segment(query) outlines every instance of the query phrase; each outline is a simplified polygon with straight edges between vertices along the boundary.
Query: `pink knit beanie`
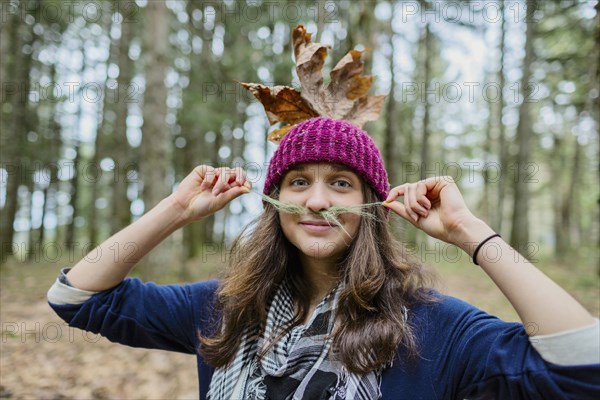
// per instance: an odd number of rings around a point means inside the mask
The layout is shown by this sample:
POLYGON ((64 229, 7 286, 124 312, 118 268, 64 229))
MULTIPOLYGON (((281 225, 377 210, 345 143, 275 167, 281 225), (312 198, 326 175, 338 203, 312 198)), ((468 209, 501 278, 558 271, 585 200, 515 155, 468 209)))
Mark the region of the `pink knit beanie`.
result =
POLYGON ((301 122, 291 129, 282 139, 270 162, 263 193, 268 195, 274 185, 278 184, 280 180, 288 169, 297 164, 324 161, 346 165, 364 179, 364 181, 372 187, 381 201, 385 200, 389 192, 388 176, 381 155, 374 142, 367 133, 355 125, 349 122, 322 117, 318 117, 301 122))

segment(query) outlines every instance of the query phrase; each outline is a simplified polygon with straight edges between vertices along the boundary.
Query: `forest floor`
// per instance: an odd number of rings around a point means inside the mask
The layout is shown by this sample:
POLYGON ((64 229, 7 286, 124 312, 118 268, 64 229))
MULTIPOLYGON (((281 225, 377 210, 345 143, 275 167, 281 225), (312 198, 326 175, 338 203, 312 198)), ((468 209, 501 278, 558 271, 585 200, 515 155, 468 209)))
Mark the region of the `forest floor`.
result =
MULTIPOLYGON (((113 344, 104 338, 67 327, 51 310, 46 301, 46 292, 56 278, 62 263, 8 263, 0 268, 0 318, 2 330, 0 361, 0 398, 26 399, 195 399, 199 394, 194 356, 152 350, 138 349, 113 344)), ((517 316, 500 292, 484 274, 464 257, 453 263, 447 256, 431 255, 423 262, 435 266, 439 276, 438 289, 467 301, 505 320, 518 321, 517 316)), ((568 263, 540 262, 543 271, 568 290, 596 316, 600 313, 600 284, 596 262, 588 258, 579 263, 572 260, 568 263)), ((203 268, 191 268, 194 279, 204 279, 217 276, 216 268, 209 265, 219 265, 218 261, 192 264, 203 268)))

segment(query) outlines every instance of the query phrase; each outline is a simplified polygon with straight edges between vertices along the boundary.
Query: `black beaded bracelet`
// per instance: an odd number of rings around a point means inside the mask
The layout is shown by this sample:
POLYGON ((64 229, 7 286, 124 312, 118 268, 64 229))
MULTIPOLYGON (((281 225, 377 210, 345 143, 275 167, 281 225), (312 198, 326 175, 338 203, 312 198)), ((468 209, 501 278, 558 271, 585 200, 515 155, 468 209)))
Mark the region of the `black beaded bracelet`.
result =
POLYGON ((479 265, 476 259, 478 253, 484 244, 493 238, 497 237, 501 237, 501 235, 497 233, 494 234, 488 237, 481 242, 479 244, 476 248, 473 254, 473 256, 472 258, 475 265, 479 265))

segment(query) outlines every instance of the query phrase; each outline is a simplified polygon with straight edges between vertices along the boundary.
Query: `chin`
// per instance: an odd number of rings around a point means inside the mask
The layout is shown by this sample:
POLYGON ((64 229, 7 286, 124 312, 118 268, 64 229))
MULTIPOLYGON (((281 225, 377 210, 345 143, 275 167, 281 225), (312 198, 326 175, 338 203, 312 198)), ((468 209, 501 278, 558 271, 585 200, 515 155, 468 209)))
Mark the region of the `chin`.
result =
POLYGON ((317 259, 328 259, 337 258, 346 250, 346 246, 341 247, 339 243, 333 242, 329 240, 312 240, 311 242, 307 241, 303 243, 299 246, 296 246, 302 254, 306 255, 305 256, 317 259))

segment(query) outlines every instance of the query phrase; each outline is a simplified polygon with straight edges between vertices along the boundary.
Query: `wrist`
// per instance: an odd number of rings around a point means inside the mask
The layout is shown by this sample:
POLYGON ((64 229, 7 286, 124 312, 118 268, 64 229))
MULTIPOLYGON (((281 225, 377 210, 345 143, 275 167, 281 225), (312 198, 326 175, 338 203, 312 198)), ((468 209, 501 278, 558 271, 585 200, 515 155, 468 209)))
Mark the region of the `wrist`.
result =
POLYGON ((187 218, 188 213, 182 205, 173 198, 173 194, 161 200, 156 207, 156 211, 161 214, 163 218, 167 219, 169 225, 172 229, 174 231, 186 225, 190 222, 188 216, 187 218))
POLYGON ((469 257, 472 257, 476 248, 480 243, 491 235, 495 234, 495 231, 483 221, 477 218, 473 218, 473 219, 466 221, 458 226, 456 231, 454 243, 457 246, 467 253, 469 257))

